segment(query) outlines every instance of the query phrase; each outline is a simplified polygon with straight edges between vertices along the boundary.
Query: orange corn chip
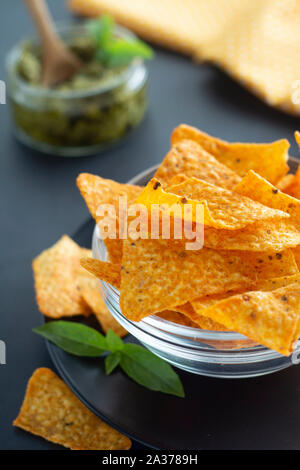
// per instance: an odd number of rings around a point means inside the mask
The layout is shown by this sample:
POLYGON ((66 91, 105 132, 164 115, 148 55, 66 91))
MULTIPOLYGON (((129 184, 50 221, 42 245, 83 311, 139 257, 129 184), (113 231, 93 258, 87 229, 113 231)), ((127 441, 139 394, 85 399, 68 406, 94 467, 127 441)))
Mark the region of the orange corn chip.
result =
POLYGON ((157 313, 156 312, 156 316, 160 316, 159 317, 171 322, 176 323, 180 325, 186 326, 194 328, 199 328, 199 325, 191 320, 186 315, 176 311, 165 310, 165 311, 157 313))
POLYGON ((215 185, 229 189, 233 188, 241 179, 238 175, 221 163, 208 153, 199 145, 191 140, 183 140, 172 147, 155 174, 155 178, 157 179, 165 186, 177 175, 181 173, 189 177, 193 176, 215 185))
POLYGON ((300 307, 300 283, 294 283, 270 292, 253 291, 237 295, 221 301, 205 310, 205 315, 215 321, 222 323, 228 328, 244 335, 265 346, 275 350, 286 356, 292 353, 294 344, 298 337, 299 331, 300 307))
POLYGON ((98 224, 102 221, 102 217, 97 216, 97 210, 100 205, 110 204, 116 209, 116 239, 105 238, 104 242, 107 248, 111 262, 117 264, 121 264, 122 254, 122 240, 119 239, 119 228, 118 224, 119 220, 119 197, 127 197, 128 206, 134 202, 141 191, 141 187, 126 184, 122 184, 90 174, 82 173, 77 177, 77 185, 88 207, 91 214, 98 224))
MULTIPOLYGON (((281 211, 269 208, 259 203, 255 203, 248 197, 239 196, 234 192, 210 184, 206 182, 193 177, 188 179, 180 184, 175 185, 168 188, 168 192, 191 199, 198 201, 206 201, 212 221, 208 220, 207 225, 213 226, 217 228, 223 228, 231 230, 239 229, 260 220, 288 218, 287 214, 281 211)), ((138 198, 139 202, 144 192, 138 198)))
POLYGON ((98 260, 90 258, 82 258, 80 261, 82 267, 98 278, 110 284, 118 289, 120 288, 121 278, 120 269, 120 265, 116 265, 111 263, 98 260))
MULTIPOLYGON (((202 329, 208 330, 219 331, 228 331, 228 329, 219 323, 214 321, 209 318, 199 314, 195 311, 191 303, 189 302, 181 306, 176 307, 176 311, 177 310, 185 315, 196 325, 202 329)), ((208 299, 203 301, 203 305, 205 302, 206 307, 202 307, 205 308, 209 306, 214 304, 213 299, 213 295, 208 299)))
POLYGON ((88 277, 86 272, 80 267, 80 259, 84 253, 86 254, 90 252, 82 249, 65 234, 54 246, 41 253, 33 262, 33 268, 35 284, 36 298, 40 311, 45 315, 52 318, 60 318, 65 316, 84 315, 89 315, 91 311, 82 298, 78 284, 81 277, 88 277))
POLYGON ((216 229, 212 227, 205 227, 204 234, 204 246, 210 248, 228 250, 261 251, 266 251, 271 252, 278 251, 282 251, 288 248, 293 248, 300 244, 300 231, 290 223, 288 218, 287 220, 262 221, 249 225, 243 229, 235 230, 216 229))
POLYGON ((286 193, 295 198, 300 199, 300 168, 299 166, 296 174, 293 179, 288 186, 284 189, 285 193, 286 193))
POLYGON ((125 336, 127 332, 114 318, 109 311, 105 304, 101 294, 99 280, 95 277, 91 275, 93 282, 87 281, 86 282, 86 278, 80 279, 79 283, 81 294, 83 298, 86 303, 90 308, 96 317, 105 333, 111 328, 117 335, 121 337, 125 336))
POLYGON ((257 280, 296 274, 298 271, 293 254, 289 250, 272 256, 264 253, 217 251, 206 248, 197 251, 181 250, 176 247, 171 247, 163 240, 146 240, 140 239, 133 242, 129 240, 124 241, 121 281, 121 288, 120 303, 123 314, 131 320, 137 321, 153 313, 169 309, 173 309, 177 306, 204 295, 222 293, 252 286, 257 280))
POLYGON ((235 192, 248 197, 265 205, 266 206, 286 212, 290 215, 290 221, 296 224, 300 227, 300 201, 282 192, 259 175, 253 171, 251 169, 247 174, 234 189, 235 192))
POLYGON ((14 425, 31 433, 42 437, 49 441, 53 442, 74 450, 126 450, 131 448, 131 442, 128 438, 109 426, 97 417, 86 407, 81 402, 71 391, 60 378, 50 370, 45 368, 40 368, 35 371, 28 383, 25 398, 18 417, 14 421, 14 425))
POLYGON ((293 253, 298 267, 300 271, 300 246, 297 246, 294 250, 293 248, 293 253))
MULTIPOLYGON (((185 313, 194 321, 199 324, 199 323, 203 322, 203 317, 212 322, 214 322, 206 317, 206 310, 212 306, 217 304, 221 301, 229 298, 234 296, 238 294, 242 294, 246 292, 246 290, 243 290, 239 292, 234 292, 230 291, 224 294, 208 296, 193 300, 190 304, 185 305, 192 305, 185 313)), ((253 290, 262 291, 271 291, 296 283, 300 284, 300 274, 296 274, 291 276, 286 276, 270 279, 263 279, 257 282, 257 283, 253 288, 253 290)))
POLYGON ((276 184, 276 186, 279 190, 284 192, 290 185, 293 181, 295 177, 295 175, 291 173, 289 173, 279 180, 276 184))
POLYGON ((240 176, 244 176, 251 169, 258 173, 272 183, 275 184, 286 174, 289 168, 287 164, 289 144, 285 138, 268 144, 244 143, 229 143, 211 136, 193 127, 183 124, 174 130, 171 138, 172 146, 183 140, 189 139, 195 141, 224 165, 228 167, 240 176))

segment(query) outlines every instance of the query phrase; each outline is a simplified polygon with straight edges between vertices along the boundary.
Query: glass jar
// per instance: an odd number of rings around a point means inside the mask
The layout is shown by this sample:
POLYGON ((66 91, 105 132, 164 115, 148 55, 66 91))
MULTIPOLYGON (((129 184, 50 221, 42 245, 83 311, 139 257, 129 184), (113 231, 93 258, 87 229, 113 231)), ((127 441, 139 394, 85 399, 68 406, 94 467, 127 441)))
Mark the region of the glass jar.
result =
MULTIPOLYGON (((285 368, 300 362, 300 344, 299 340, 293 353, 288 357, 282 355, 277 352, 255 343, 239 333, 212 331, 184 326, 166 320, 155 315, 147 317, 139 322, 134 322, 128 319, 122 314, 119 303, 119 291, 105 282, 101 282, 101 292, 107 307, 116 320, 131 334, 155 354, 173 365, 186 371, 202 375, 224 378, 240 378, 253 377, 271 373, 285 368)), ((94 231, 92 245, 94 259, 106 260, 106 249, 97 226, 94 231)), ((153 176, 158 167, 153 167, 134 178, 128 183, 144 186, 153 176)))
MULTIPOLYGON (((53 154, 73 157, 94 154, 121 140, 142 121, 147 107, 147 84, 148 74, 144 63, 141 59, 136 59, 119 73, 101 85, 82 90, 63 90, 46 88, 30 84, 20 77, 17 69, 26 41, 15 46, 8 55, 6 63, 8 86, 8 94, 17 137, 24 143, 38 150, 53 154)), ((58 27, 59 34, 67 43, 78 37, 83 37, 88 34, 83 24, 58 27)), ((118 26, 115 33, 122 38, 135 37, 131 32, 118 26)), ((33 38, 28 41, 37 45, 37 40, 33 38)))

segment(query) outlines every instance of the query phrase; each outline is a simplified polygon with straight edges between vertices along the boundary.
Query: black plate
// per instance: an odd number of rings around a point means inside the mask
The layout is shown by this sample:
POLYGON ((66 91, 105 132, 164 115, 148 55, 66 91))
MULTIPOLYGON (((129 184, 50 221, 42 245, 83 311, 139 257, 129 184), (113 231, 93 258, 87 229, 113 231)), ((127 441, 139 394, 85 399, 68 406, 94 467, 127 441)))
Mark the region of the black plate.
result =
MULTIPOLYGON (((179 371, 186 393, 186 398, 182 399, 147 390, 132 381, 120 371, 114 372, 110 377, 105 376, 102 359, 81 359, 64 352, 52 344, 48 343, 50 354, 62 377, 78 397, 97 415, 128 436, 152 448, 168 450, 223 449, 300 449, 300 370, 296 365, 275 374, 249 379, 216 379, 191 374, 179 371)), ((79 229, 73 238, 82 246, 90 247, 94 223, 91 219, 79 229)), ((135 341, 129 335, 129 341, 135 341)))

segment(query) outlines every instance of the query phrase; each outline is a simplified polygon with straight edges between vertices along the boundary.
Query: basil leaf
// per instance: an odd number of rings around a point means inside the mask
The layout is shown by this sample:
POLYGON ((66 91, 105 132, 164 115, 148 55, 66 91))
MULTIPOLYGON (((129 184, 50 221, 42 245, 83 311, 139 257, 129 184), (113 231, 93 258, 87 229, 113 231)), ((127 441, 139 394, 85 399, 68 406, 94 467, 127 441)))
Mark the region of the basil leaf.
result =
POLYGON ((120 351, 123 349, 124 345, 123 341, 121 339, 112 329, 108 330, 106 337, 107 345, 108 348, 111 352, 120 351))
POLYGON ((105 358, 105 370, 107 375, 111 374, 115 368, 119 365, 121 358, 121 354, 119 351, 117 352, 112 353, 105 358))
POLYGON ((32 330, 36 333, 47 339, 55 344, 65 351, 78 356, 96 357, 104 353, 107 349, 107 343, 104 336, 94 329, 78 323, 66 321, 52 321, 32 330))
POLYGON ((107 55, 106 61, 109 66, 120 66, 125 65, 132 61, 135 57, 139 57, 148 60, 152 58, 154 54, 151 48, 146 44, 140 40, 136 39, 129 40, 121 39, 115 39, 105 45, 105 51, 107 55))
POLYGON ((132 344, 124 344, 120 365, 123 370, 128 376, 139 384, 151 390, 158 391, 180 397, 184 397, 184 390, 179 377, 168 363, 156 356, 146 349, 140 346, 132 344))
POLYGON ((102 15, 99 19, 93 20, 88 21, 86 26, 89 34, 94 40, 98 48, 102 48, 105 44, 110 42, 112 40, 114 31, 114 21, 112 17, 108 15, 102 15))

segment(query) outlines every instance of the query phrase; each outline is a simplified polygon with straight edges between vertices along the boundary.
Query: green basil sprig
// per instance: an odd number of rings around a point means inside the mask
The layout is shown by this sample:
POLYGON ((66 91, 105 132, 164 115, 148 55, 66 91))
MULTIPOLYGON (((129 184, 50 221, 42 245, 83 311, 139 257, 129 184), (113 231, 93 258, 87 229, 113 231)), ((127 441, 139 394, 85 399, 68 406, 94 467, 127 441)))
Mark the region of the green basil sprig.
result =
POLYGON ((96 46, 96 58, 105 65, 111 67, 118 67, 128 65, 136 56, 145 60, 153 59, 154 53, 152 48, 142 41, 135 38, 126 39, 115 35, 115 23, 112 17, 108 15, 104 15, 94 20, 90 20, 87 24, 87 29, 88 33, 93 40, 96 46))
POLYGON ((145 348, 135 344, 129 343, 124 343, 111 329, 107 332, 106 337, 94 329, 79 323, 64 321, 52 321, 34 329, 33 331, 52 342, 65 351, 77 356, 96 357, 108 353, 104 358, 105 364, 105 370, 107 375, 111 374, 118 366, 133 380, 139 384, 151 390, 161 392, 179 397, 184 397, 184 390, 179 377, 169 364, 155 355, 145 348))

